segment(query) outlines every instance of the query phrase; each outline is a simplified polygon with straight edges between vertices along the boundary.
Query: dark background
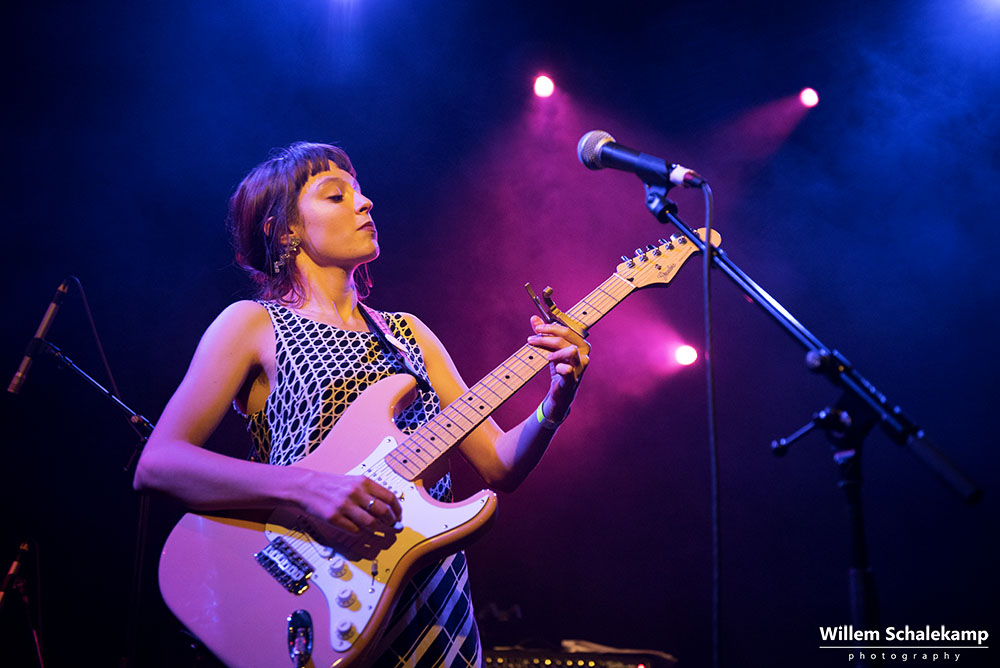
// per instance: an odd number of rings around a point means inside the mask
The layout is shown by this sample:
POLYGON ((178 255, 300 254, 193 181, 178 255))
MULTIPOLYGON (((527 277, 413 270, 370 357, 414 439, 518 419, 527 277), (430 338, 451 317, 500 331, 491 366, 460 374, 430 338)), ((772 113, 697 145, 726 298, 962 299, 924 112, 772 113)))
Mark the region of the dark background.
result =
MULTIPOLYGON (((1000 4, 987 0, 802 3, 588 3, 265 0, 76 3, 45 0, 8 9, 2 42, 6 121, 3 371, 12 375, 56 285, 69 272, 81 277, 124 400, 154 422, 181 375, 203 329, 226 304, 249 294, 222 229, 227 197, 244 174, 273 148, 301 139, 339 142, 351 154, 380 229, 373 306, 415 312, 438 333, 471 383, 523 343, 531 307, 521 285, 551 286, 565 309, 614 271, 618 256, 670 233, 645 212, 641 183, 625 172, 588 172, 575 160, 575 142, 588 130, 602 127, 624 144, 697 168, 715 186, 717 225, 731 258, 828 345, 838 348, 987 490, 983 504, 967 508, 916 459, 877 430, 865 442, 867 529, 885 625, 998 629, 996 374, 998 283, 995 278, 1000 166, 1000 4), (531 80, 541 70, 554 76, 558 92, 546 101, 531 96, 531 80), (818 89, 821 103, 807 113, 794 98, 805 85, 818 89)), ((703 341, 700 269, 692 263, 668 289, 639 292, 593 330, 593 364, 569 420, 534 475, 514 495, 503 495, 497 524, 470 552, 474 598, 482 614, 519 606, 521 621, 481 624, 486 644, 579 638, 615 646, 664 650, 691 667, 710 663, 711 540, 703 363, 682 370, 663 359, 671 343, 703 341)), ((846 665, 846 656, 819 650, 818 626, 847 624, 845 514, 827 441, 813 433, 779 461, 767 446, 837 400, 838 390, 805 370, 799 346, 717 272, 713 285, 723 534, 723 656, 731 666, 846 665)), ((30 594, 39 579, 47 665, 112 665, 124 654, 137 506, 124 466, 134 447, 130 430, 106 401, 47 359, 37 362, 20 396, 4 395, 0 559, 6 569, 21 539, 37 540, 42 569, 26 566, 30 594)), ((155 556, 179 510, 160 498, 152 506, 138 665, 172 665, 177 629, 155 590, 155 556)), ((49 338, 101 381, 105 378, 76 292, 67 301, 49 338)), ((32 665, 20 605, 12 600, 0 615, 1 664, 32 665)), ((500 423, 510 427, 536 405, 546 382, 540 380, 500 410, 500 423)), ((211 446, 241 457, 249 447, 238 418, 230 417, 211 446)), ((698 193, 674 192, 683 218, 698 227, 704 210, 698 193)), ((474 474, 456 462, 459 494, 480 489, 474 474)), ((966 650, 962 664, 985 665, 992 650, 966 650)))

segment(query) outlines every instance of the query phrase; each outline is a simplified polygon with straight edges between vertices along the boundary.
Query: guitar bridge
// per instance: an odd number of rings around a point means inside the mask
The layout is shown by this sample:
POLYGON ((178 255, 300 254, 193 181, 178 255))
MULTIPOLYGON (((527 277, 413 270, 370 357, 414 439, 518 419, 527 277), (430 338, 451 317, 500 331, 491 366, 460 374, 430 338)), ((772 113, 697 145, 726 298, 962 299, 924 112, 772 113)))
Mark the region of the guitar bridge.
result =
POLYGON ((257 562, 280 584, 288 591, 297 595, 304 593, 309 587, 308 580, 313 574, 313 569, 284 538, 279 536, 274 539, 262 550, 254 555, 257 562))

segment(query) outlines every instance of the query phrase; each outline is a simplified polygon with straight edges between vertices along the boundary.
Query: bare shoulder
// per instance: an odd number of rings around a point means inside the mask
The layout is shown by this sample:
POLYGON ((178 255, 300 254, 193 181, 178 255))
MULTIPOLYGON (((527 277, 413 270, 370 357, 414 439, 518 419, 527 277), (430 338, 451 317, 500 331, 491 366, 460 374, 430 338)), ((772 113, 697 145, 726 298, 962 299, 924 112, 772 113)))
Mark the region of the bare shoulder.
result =
POLYGON ((441 398, 443 405, 447 405, 465 391, 466 385, 456 367, 450 355, 442 343, 429 327, 418 318, 410 313, 400 313, 411 327, 416 341, 422 352, 431 383, 441 398))
POLYGON ((444 352, 443 345, 430 328, 416 316, 410 313, 404 312, 399 312, 398 315, 402 317, 410 327, 419 346, 424 353, 431 352, 444 352))
POLYGON ((247 384, 255 379, 266 362, 269 342, 273 351, 274 339, 269 316, 265 308, 255 302, 241 301, 226 307, 207 328, 197 347, 186 374, 160 417, 154 437, 173 439, 196 445, 203 445, 233 401, 247 384))
POLYGON ((414 314, 400 311, 395 314, 401 317, 409 324, 415 329, 418 328, 427 329, 427 326, 418 318, 414 314))
POLYGON ((257 302, 246 300, 241 300, 227 306, 216 318, 206 331, 206 336, 217 337, 233 340, 245 339, 272 330, 270 317, 264 306, 257 302))
POLYGON ((199 348, 209 351, 216 355, 223 354, 230 358, 236 357, 257 360, 269 344, 273 349, 273 329, 268 311, 260 304, 246 299, 229 305, 218 315, 204 333, 199 348))
POLYGON ((264 306, 258 302, 247 300, 241 300, 227 306, 217 317, 212 326, 227 329, 236 329, 242 331, 270 326, 270 317, 264 306))

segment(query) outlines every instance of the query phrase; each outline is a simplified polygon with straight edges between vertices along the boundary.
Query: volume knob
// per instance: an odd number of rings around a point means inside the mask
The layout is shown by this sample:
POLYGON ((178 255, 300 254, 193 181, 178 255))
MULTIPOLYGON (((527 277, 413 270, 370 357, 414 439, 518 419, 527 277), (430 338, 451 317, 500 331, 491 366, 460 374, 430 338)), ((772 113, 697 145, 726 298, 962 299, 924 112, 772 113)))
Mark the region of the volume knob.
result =
POLYGON ((358 601, 354 591, 348 588, 344 588, 337 594, 337 601, 339 605, 346 608, 351 606, 358 601))
POLYGON ((347 562, 343 557, 337 556, 330 561, 329 571, 332 576, 339 578, 347 573, 347 562))
POLYGON ((353 625, 350 621, 343 621, 337 624, 337 633, 340 638, 344 640, 350 640, 357 634, 353 625))

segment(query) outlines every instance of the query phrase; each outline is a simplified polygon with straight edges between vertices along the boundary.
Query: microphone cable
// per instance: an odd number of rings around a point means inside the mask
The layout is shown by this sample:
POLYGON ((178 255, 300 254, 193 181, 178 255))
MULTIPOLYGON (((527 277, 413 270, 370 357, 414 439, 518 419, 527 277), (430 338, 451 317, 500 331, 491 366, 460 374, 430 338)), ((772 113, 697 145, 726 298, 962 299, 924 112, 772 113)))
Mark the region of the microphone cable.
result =
POLYGON ((75 275, 70 275, 66 278, 75 282, 79 290, 84 309, 95 341, 98 352, 108 378, 112 394, 117 398, 121 400, 121 396, 115 381, 100 338, 93 317, 84 289, 80 280, 75 275))

